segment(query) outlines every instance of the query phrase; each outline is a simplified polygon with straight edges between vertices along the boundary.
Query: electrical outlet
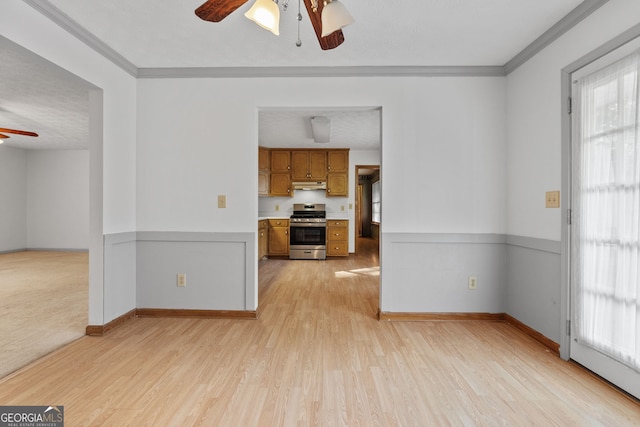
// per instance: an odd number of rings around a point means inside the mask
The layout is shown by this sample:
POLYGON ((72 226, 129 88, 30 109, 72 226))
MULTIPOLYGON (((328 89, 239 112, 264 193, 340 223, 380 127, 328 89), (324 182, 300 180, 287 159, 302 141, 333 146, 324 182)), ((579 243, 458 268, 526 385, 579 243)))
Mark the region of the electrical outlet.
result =
POLYGON ((279 211, 280 208, 279 205, 275 205, 275 211, 279 211))
POLYGON ((186 274, 184 273, 178 273, 177 276, 177 286, 180 287, 186 287, 186 274))
POLYGON ((468 279, 468 288, 473 290, 477 289, 477 277, 475 276, 469 276, 468 279))
POLYGON ((545 204, 546 208, 559 208, 560 206, 560 191, 550 191, 545 193, 546 199, 546 200, 545 204))
POLYGON ((345 210, 345 206, 343 205, 341 205, 341 211, 344 211, 345 210))

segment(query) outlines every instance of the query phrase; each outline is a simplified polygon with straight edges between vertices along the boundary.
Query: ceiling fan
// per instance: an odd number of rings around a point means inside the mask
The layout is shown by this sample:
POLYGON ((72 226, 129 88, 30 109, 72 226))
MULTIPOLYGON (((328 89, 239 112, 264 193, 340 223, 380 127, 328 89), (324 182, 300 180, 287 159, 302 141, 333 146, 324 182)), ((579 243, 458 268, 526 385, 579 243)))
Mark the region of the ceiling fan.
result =
POLYGON ((34 137, 38 137, 38 133, 28 131, 12 129, 4 128, 0 128, 0 143, 2 143, 2 139, 7 139, 11 137, 7 133, 14 134, 28 136, 34 137))
MULTIPOLYGON (((303 0, 320 45, 323 50, 327 50, 336 48, 344 42, 344 36, 341 28, 354 21, 343 6, 335 0, 303 0), (326 27, 331 29, 336 28, 335 30, 328 34, 322 31, 324 21, 326 27), (328 13, 323 14, 323 10, 326 6, 332 15, 338 14, 336 18, 329 17, 328 13), (331 19, 331 24, 327 21, 331 19)), ((195 10, 195 14, 200 18, 206 21, 215 22, 220 22, 238 8, 249 0, 208 0, 195 10)), ((252 8, 263 7, 271 9, 275 7, 277 13, 277 0, 257 0, 252 8)), ((251 10, 244 15, 253 20, 264 28, 270 29, 274 34, 278 34, 277 26, 275 32, 273 28, 268 28, 249 15, 253 11, 251 10)), ((299 23, 302 18, 299 13, 297 18, 299 23)), ((285 9, 289 0, 284 0, 285 9)), ((298 38, 297 46, 301 46, 301 42, 298 38)), ((276 19, 276 26, 278 25, 277 18, 276 19)))

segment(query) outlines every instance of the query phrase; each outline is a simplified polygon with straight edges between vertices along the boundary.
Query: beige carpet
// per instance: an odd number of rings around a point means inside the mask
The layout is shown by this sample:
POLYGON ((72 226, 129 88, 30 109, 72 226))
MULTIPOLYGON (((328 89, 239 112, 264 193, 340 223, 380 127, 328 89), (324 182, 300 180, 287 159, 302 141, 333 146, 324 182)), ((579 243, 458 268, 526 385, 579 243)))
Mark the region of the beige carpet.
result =
POLYGON ((0 378, 16 370, 62 346, 84 335, 88 316, 88 253, 81 252, 27 251, 0 255, 0 378))

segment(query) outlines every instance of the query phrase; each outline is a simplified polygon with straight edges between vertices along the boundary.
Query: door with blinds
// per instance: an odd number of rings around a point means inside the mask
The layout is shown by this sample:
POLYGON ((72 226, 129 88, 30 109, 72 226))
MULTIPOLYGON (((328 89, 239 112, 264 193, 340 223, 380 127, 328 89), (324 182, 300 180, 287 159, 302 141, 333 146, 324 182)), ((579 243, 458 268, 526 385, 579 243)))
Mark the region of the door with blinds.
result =
POLYGON ((640 399, 640 126, 640 43, 633 42, 572 74, 572 105, 571 200, 572 220, 570 229, 571 325, 570 357, 640 399))

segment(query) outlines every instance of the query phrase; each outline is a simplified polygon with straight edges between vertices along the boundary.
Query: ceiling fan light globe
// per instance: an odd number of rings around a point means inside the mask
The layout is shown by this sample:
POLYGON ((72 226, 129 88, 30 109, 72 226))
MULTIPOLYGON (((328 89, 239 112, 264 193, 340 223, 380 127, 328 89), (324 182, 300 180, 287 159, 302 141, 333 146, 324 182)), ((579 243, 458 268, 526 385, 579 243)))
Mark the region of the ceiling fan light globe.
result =
POLYGON ((322 32, 321 36, 325 37, 333 33, 354 22, 354 20, 342 3, 341 3, 336 0, 327 1, 323 9, 321 18, 322 22, 322 32))
POLYGON ((275 35, 279 35, 279 21, 280 15, 278 5, 271 0, 256 0, 252 7, 245 13, 245 17, 253 21, 261 27, 270 31, 275 35))

